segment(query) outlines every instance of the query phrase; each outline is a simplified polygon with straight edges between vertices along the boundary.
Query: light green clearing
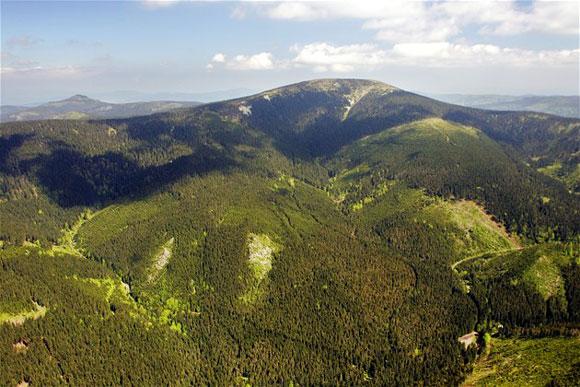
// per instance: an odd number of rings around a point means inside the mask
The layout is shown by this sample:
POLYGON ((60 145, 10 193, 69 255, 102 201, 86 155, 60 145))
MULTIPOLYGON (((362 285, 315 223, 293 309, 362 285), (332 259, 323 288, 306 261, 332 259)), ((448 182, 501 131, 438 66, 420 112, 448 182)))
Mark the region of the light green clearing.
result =
POLYGON ((449 122, 437 117, 432 117, 399 126, 388 131, 384 132, 384 136, 390 137, 394 135, 406 132, 410 136, 409 139, 421 138, 425 138, 426 135, 431 136, 444 136, 447 143, 452 142, 448 134, 459 133, 466 134, 472 137, 479 138, 480 131, 472 127, 449 122))
POLYGON ((552 164, 544 167, 538 168, 538 172, 543 173, 549 176, 553 177, 557 176, 558 172, 561 170, 562 166, 561 162, 556 162, 552 164))
POLYGON ((82 278, 75 275, 71 277, 66 277, 67 279, 71 279, 79 282, 96 286, 101 292, 104 296, 105 299, 109 304, 114 296, 119 297, 119 299, 123 301, 128 304, 132 304, 132 299, 129 294, 129 290, 128 286, 119 280, 116 280, 112 278, 82 278))
POLYGON ((177 320, 178 313, 182 312, 183 307, 177 298, 171 297, 166 300, 166 301, 163 309, 159 317, 160 323, 167 325, 174 331, 183 335, 187 335, 185 334, 182 324, 177 320))
POLYGON ((546 386, 555 378, 564 377, 572 372, 572 367, 580 357, 580 338, 576 337, 572 338, 557 337, 555 338, 525 339, 492 339, 490 355, 483 357, 476 362, 473 372, 462 385, 464 386, 546 386))
MULTIPOLYGON (((458 266, 469 261, 475 261, 474 265, 478 267, 477 276, 482 279, 489 279, 509 273, 517 274, 512 280, 512 285, 516 286, 520 283, 524 283, 535 289, 546 300, 555 297, 560 298, 562 302, 566 303, 564 284, 561 268, 570 264, 576 255, 573 243, 568 246, 559 244, 527 247, 509 251, 497 252, 466 258, 452 265, 454 269, 458 266)), ((465 271, 459 274, 463 275, 468 272, 465 271)))
POLYGON ((355 203, 351 205, 351 210, 354 212, 361 210, 365 205, 372 203, 376 199, 386 194, 392 186, 397 183, 394 181, 385 181, 380 184, 375 188, 371 194, 367 196, 355 203))
POLYGON ((156 257, 150 273, 148 277, 149 282, 150 282, 156 279, 167 264, 172 254, 172 250, 174 243, 174 238, 172 237, 162 246, 156 257))
POLYGON ((249 253, 248 266, 252 272, 256 280, 260 282, 265 279, 267 275, 272 268, 272 258, 274 253, 279 251, 279 246, 269 238, 269 236, 265 234, 256 234, 250 233, 248 236, 248 245, 249 253))
POLYGON ((438 200, 436 204, 426 210, 436 216, 442 212, 445 218, 450 220, 464 234, 454 238, 457 251, 462 251, 463 255, 471 256, 481 254, 487 252, 496 252, 513 250, 521 247, 518 241, 509 235, 503 226, 497 223, 487 214, 483 208, 473 201, 464 200, 448 202, 449 201, 438 200))
POLYGON ((82 112, 74 111, 56 115, 54 118, 59 119, 64 119, 77 120, 89 118, 88 114, 82 112))
POLYGON ((30 319, 35 320, 39 318, 44 317, 47 311, 46 307, 42 306, 35 302, 33 302, 34 306, 34 310, 30 311, 25 311, 15 314, 0 312, 0 324, 5 323, 9 323, 15 325, 22 325, 25 321, 30 319))
POLYGON ((134 300, 130 294, 130 290, 128 285, 122 282, 120 278, 91 278, 93 277, 85 278, 74 275, 70 277, 65 277, 65 279, 74 281, 83 285, 83 291, 91 293, 100 298, 103 297, 108 304, 125 305, 130 307, 128 314, 133 318, 142 321, 147 326, 152 326, 150 313, 141 305, 134 300))
POLYGON ((544 167, 538 168, 537 171, 553 178, 559 180, 565 184, 571 191, 580 184, 580 164, 576 164, 576 167, 570 166, 564 167, 561 162, 557 161, 552 164, 544 167))
POLYGON ((556 261, 556 257, 549 257, 545 255, 541 255, 532 266, 525 271, 523 275, 524 281, 533 285, 542 296, 546 300, 558 294, 563 295, 565 291, 564 288, 564 282, 561 273, 560 266, 556 261))
POLYGON ((247 238, 248 250, 249 253, 248 258, 247 265, 251 272, 253 277, 252 283, 244 294, 240 296, 240 300, 246 304, 251 304, 260 296, 260 285, 267 277, 272 268, 273 255, 280 250, 280 246, 269 238, 267 234, 256 234, 250 233, 247 238))
POLYGON ((81 227, 86 222, 92 219, 97 213, 94 213, 89 210, 87 210, 81 214, 78 219, 73 225, 62 230, 62 235, 58 241, 58 245, 53 245, 50 250, 45 250, 45 254, 52 256, 55 254, 66 254, 84 258, 83 252, 76 246, 75 239, 81 227))
MULTIPOLYGON (((364 163, 352 168, 343 170, 340 174, 330 178, 327 192, 335 204, 339 205, 354 191, 361 187, 360 179, 370 173, 370 167, 364 163)), ((362 207, 354 209, 355 204, 351 205, 351 210, 356 211, 363 208, 362 207)), ((361 199, 362 202, 365 199, 361 199)))

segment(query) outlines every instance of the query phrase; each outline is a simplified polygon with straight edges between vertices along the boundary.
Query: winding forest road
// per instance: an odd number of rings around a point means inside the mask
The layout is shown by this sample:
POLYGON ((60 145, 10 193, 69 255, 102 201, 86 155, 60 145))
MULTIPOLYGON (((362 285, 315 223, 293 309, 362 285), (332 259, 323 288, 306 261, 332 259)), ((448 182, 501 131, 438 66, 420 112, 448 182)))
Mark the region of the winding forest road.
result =
POLYGON ((499 250, 497 251, 487 252, 464 258, 452 264, 451 267, 454 271, 455 270, 457 266, 468 261, 472 260, 488 255, 492 254, 496 256, 498 255, 502 255, 508 253, 517 251, 521 251, 525 248, 521 246, 520 247, 509 249, 499 250))

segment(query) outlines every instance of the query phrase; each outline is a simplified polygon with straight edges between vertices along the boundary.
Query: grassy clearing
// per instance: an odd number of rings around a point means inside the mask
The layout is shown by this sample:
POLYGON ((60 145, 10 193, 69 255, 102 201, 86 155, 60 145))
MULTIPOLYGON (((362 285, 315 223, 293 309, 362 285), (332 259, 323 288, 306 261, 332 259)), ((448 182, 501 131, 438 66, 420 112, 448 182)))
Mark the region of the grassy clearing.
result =
POLYGON ((161 272, 165 267, 169 261, 171 257, 174 243, 175 239, 172 237, 162 246, 156 255, 153 265, 150 270, 149 277, 148 276, 149 283, 157 278, 158 278, 161 272))
POLYGON ((556 385, 572 385, 578 381, 578 367, 580 360, 580 337, 568 338, 558 337, 554 338, 526 339, 513 338, 509 339, 493 339, 490 354, 476 362, 473 372, 462 385, 464 386, 544 386, 554 381, 561 383, 556 385), (576 374, 572 373, 576 364, 576 374))
POLYGON ((579 188, 580 184, 580 164, 570 165, 571 164, 564 165, 559 161, 557 161, 552 164, 542 167, 538 168, 537 171, 553 178, 561 181, 573 192, 579 188))
POLYGON ((272 263, 274 254, 280 251, 281 247, 276 243, 266 234, 256 234, 250 233, 247 238, 248 248, 248 258, 247 265, 254 278, 245 293, 240 296, 240 300, 245 304, 250 304, 256 301, 261 293, 260 285, 264 282, 272 268, 272 263))
POLYGON ((23 311, 15 314, 13 313, 0 312, 0 324, 7 323, 15 325, 21 325, 27 320, 35 320, 39 318, 44 317, 47 311, 47 308, 33 301, 34 309, 30 311, 23 311))
POLYGON ((264 234, 255 234, 251 233, 248 237, 248 244, 249 254, 248 265, 254 276, 257 281, 261 281, 265 278, 272 267, 273 254, 279 251, 280 247, 276 243, 272 241, 268 235, 264 234))
POLYGON ((87 210, 79 216, 76 222, 62 230, 62 235, 58 241, 58 245, 53 245, 50 250, 45 251, 50 255, 54 256, 54 254, 73 255, 73 256, 82 257, 84 256, 81 250, 76 245, 75 239, 79 231, 84 224, 92 219, 97 214, 87 210))
POLYGON ((398 134, 405 133, 410 136, 409 139, 422 139, 428 136, 443 137, 447 143, 453 143, 453 138, 449 135, 462 134, 466 134, 475 138, 479 137, 480 131, 472 127, 449 122, 439 118, 433 117, 414 122, 410 124, 402 125, 392 130, 392 133, 387 132, 389 137, 394 134, 398 134))
POLYGON ((573 243, 567 244, 553 243, 542 245, 536 245, 515 251, 508 251, 474 257, 459 263, 458 267, 477 273, 477 277, 483 280, 490 280, 502 276, 509 276, 513 284, 524 283, 535 289, 546 300, 555 296, 564 297, 564 283, 561 272, 561 268, 572 263, 572 259, 577 256, 573 243))
POLYGON ((379 184, 370 196, 366 195, 360 200, 356 201, 349 199, 356 207, 352 214, 368 225, 375 225, 385 221, 404 219, 406 223, 411 223, 428 232, 441 235, 441 242, 448 246, 451 253, 449 257, 450 262, 459 262, 464 259, 474 257, 488 253, 512 251, 521 247, 519 241, 510 235, 502 225, 494 221, 492 217, 478 204, 473 201, 461 200, 447 200, 426 195, 422 190, 409 188, 400 182, 391 180, 384 183, 379 184))
POLYGON ((561 273, 560 266, 563 264, 557 255, 547 256, 549 255, 540 255, 536 262, 524 272, 523 277, 524 281, 534 286, 536 290, 540 293, 545 300, 557 295, 564 295, 564 282, 561 273))
MULTIPOLYGON (((92 286, 95 290, 95 294, 101 296, 109 303, 114 301, 119 302, 132 305, 133 301, 129 294, 129 290, 127 286, 118 279, 110 278, 87 278, 79 277, 76 275, 69 277, 64 277, 66 278, 82 284, 92 286)), ((89 290, 86 287, 85 290, 89 290)))
POLYGON ((488 252, 504 251, 516 249, 521 247, 519 243, 514 237, 510 236, 502 225, 496 222, 487 214, 483 208, 473 201, 462 200, 458 201, 447 201, 439 200, 434 204, 425 210, 434 218, 440 217, 449 221, 459 232, 454 233, 452 237, 456 250, 461 251, 463 256, 471 256, 488 252))

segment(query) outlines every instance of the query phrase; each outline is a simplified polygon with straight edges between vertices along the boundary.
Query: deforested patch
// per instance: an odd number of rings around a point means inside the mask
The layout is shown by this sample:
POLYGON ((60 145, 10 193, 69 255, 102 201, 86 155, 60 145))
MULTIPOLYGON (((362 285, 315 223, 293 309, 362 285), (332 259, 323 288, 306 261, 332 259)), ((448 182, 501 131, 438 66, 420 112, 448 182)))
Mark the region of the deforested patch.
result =
POLYGON ((348 103, 348 104, 344 106, 344 112, 342 118, 343 121, 347 119, 352 108, 365 96, 370 92, 375 92, 383 94, 387 94, 396 90, 394 87, 385 84, 379 83, 371 83, 364 86, 354 88, 351 93, 344 96, 348 103))
POLYGON ((252 113, 252 106, 250 105, 240 105, 238 108, 238 109, 242 114, 246 116, 250 116, 252 113))
POLYGON ((541 255, 532 266, 525 271, 523 277, 525 281, 535 288, 545 301, 556 296, 565 294, 564 281, 562 277, 561 270, 556 260, 546 255, 541 255))
POLYGON ((256 301, 261 293, 261 284, 267 279, 268 275, 272 268, 273 259, 275 254, 280 251, 281 247, 266 234, 258 234, 250 233, 247 238, 248 256, 247 265, 252 275, 247 290, 240 298, 243 303, 250 304, 256 301))
POLYGON ((172 237, 162 246, 160 250, 156 256, 154 264, 148 277, 149 283, 157 278, 168 263, 171 256, 174 243, 174 238, 172 237))
POLYGON ((34 310, 29 311, 25 311, 18 313, 6 313, 0 312, 0 324, 5 323, 11 324, 17 326, 23 325, 26 320, 35 320, 45 316, 47 311, 47 307, 41 305, 34 301, 33 302, 34 306, 34 310))
POLYGON ((12 345, 14 353, 26 353, 26 352, 28 349, 29 344, 27 340, 21 339, 20 340, 12 344, 14 345, 12 345))

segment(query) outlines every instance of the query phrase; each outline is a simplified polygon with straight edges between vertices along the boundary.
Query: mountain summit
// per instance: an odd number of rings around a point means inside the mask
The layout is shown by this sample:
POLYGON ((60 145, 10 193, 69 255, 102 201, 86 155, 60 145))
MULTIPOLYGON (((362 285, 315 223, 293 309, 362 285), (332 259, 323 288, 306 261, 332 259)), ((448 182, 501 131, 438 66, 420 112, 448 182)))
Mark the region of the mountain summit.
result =
POLYGON ((99 102, 84 95, 78 94, 77 94, 61 101, 56 101, 59 102, 99 102))
MULTIPOLYGON (((578 174, 580 121, 537 113, 487 111, 447 104, 374 81, 325 79, 294 84, 237 99, 132 118, 97 120, 56 120, 16 122, 0 124, 0 278, 5 295, 0 304, 0 385, 14 385, 22 379, 37 384, 101 384, 286 385, 459 385, 470 371, 477 355, 486 351, 491 335, 531 332, 552 337, 574 331, 580 320, 577 259, 580 211, 578 174)), ((559 349, 570 358, 562 363, 562 381, 576 381, 574 338, 561 338, 559 349)))

